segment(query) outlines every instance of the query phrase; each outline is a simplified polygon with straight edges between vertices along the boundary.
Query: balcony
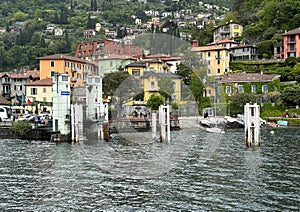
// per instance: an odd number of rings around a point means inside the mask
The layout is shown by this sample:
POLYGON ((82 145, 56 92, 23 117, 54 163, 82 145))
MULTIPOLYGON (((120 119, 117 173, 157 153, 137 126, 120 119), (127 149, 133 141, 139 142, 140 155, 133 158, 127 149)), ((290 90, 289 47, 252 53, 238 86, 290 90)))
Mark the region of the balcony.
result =
POLYGON ((2 84, 11 84, 10 80, 6 79, 8 78, 3 78, 2 80, 2 84))
POLYGON ((71 78, 71 82, 77 82, 77 78, 73 77, 71 78))

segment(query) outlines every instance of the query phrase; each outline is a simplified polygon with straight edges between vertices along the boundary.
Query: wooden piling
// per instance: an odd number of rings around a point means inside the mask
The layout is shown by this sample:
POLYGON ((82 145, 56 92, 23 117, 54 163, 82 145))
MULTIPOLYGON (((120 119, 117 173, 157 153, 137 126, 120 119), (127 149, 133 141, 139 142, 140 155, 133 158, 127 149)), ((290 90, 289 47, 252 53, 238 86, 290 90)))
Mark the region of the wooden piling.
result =
POLYGON ((108 141, 110 136, 109 129, 109 124, 110 123, 106 122, 104 123, 103 124, 103 137, 105 141, 108 141))

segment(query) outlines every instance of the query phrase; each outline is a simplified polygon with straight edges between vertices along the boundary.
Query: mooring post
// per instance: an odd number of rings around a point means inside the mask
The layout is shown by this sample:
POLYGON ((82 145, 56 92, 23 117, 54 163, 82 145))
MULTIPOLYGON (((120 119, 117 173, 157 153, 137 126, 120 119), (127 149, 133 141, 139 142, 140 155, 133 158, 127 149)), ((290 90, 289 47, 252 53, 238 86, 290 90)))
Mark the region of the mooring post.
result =
POLYGON ((170 120, 169 105, 166 106, 162 105, 159 108, 159 115, 160 131, 160 138, 162 142, 166 140, 167 139, 169 143, 170 139, 170 120))
POLYGON ((167 141, 170 142, 170 108, 168 104, 165 109, 166 111, 166 120, 167 118, 166 122, 167 126, 166 125, 167 135, 167 141))
POLYGON ((74 142, 75 138, 75 125, 74 127, 75 123, 75 115, 74 110, 74 106, 72 103, 71 108, 71 141, 74 142))
POLYGON ((260 112, 259 105, 258 105, 255 103, 254 105, 250 105, 248 102, 245 106, 244 104, 244 116, 245 132, 245 136, 246 146, 251 146, 251 145, 254 139, 254 145, 259 146, 260 144, 260 112))
POLYGON ((156 115, 158 114, 153 112, 152 115, 152 139, 155 140, 156 138, 156 128, 157 130, 156 121, 156 115))

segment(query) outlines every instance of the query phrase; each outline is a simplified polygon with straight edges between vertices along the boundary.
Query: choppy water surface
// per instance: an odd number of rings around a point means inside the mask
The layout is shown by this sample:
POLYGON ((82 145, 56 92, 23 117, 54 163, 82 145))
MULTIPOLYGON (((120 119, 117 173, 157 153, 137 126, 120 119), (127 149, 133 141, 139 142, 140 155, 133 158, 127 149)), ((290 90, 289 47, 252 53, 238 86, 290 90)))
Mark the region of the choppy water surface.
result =
POLYGON ((262 142, 260 147, 246 148, 244 140, 243 130, 229 130, 223 135, 208 134, 200 129, 191 129, 172 132, 170 143, 152 142, 148 133, 125 134, 114 137, 110 143, 94 141, 83 142, 78 144, 63 143, 57 144, 41 141, 0 140, 0 210, 47 211, 104 210, 127 211, 143 210, 156 211, 182 210, 186 211, 205 210, 266 210, 270 211, 295 210, 300 210, 300 128, 295 129, 273 129, 275 133, 271 134, 269 129, 262 130, 262 142))

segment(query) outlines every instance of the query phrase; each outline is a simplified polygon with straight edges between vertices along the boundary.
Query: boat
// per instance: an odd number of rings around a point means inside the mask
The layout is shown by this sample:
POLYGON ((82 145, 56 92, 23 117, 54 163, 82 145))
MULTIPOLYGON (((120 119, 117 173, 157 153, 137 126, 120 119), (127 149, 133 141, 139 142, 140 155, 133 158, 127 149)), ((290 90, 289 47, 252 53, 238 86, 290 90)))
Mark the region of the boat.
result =
POLYGON ((274 122, 266 122, 265 126, 268 127, 270 127, 275 128, 280 126, 274 122))
POLYGON ((225 127, 228 128, 242 128, 244 127, 244 123, 241 119, 235 118, 228 116, 224 116, 225 123, 225 127))
POLYGON ((277 123, 279 126, 288 126, 288 121, 284 120, 278 120, 277 123))
POLYGON ((208 132, 213 133, 225 133, 224 128, 225 124, 224 120, 216 117, 212 118, 207 118, 200 120, 199 124, 201 125, 199 126, 208 132))

